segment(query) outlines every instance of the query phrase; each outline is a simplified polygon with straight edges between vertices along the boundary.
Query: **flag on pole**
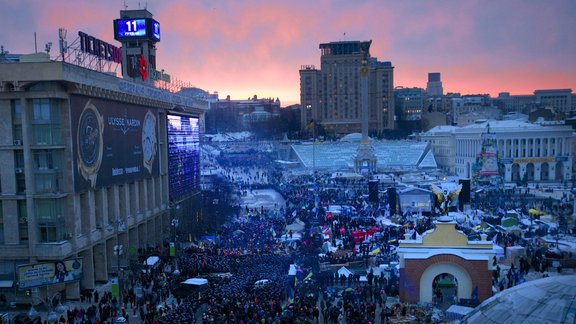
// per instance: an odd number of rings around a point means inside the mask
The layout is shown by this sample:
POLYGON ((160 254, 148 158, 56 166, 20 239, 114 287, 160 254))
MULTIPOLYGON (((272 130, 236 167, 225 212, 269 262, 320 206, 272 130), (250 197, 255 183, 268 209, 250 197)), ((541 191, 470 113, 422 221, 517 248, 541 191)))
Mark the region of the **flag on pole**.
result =
POLYGON ((379 246, 375 245, 372 249, 371 253, 373 254, 371 255, 375 255, 379 253, 380 253, 381 250, 379 246))

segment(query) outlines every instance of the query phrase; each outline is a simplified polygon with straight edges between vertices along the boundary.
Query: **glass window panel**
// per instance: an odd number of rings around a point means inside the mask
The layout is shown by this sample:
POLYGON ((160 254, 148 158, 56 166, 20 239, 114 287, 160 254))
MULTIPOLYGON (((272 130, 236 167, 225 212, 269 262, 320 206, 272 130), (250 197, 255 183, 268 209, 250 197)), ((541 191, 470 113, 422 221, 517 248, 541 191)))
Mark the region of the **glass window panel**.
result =
POLYGON ((24 200, 18 200, 17 202, 18 214, 18 228, 20 240, 21 242, 26 241, 28 241, 28 227, 27 214, 26 201, 24 200))

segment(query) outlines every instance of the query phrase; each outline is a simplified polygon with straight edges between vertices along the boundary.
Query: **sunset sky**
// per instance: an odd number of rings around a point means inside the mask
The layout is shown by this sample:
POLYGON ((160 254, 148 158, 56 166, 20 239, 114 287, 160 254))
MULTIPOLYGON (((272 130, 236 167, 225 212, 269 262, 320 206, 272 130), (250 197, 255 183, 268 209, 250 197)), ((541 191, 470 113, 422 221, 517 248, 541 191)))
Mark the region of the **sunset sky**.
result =
MULTIPOLYGON (((147 8, 161 24, 162 40, 157 46, 157 66, 173 76, 210 92, 218 91, 220 98, 245 99, 252 96, 280 98, 283 106, 299 102, 299 70, 302 65, 320 66, 320 43, 335 41, 372 40, 371 55, 381 61, 391 61, 394 67, 394 86, 425 87, 428 72, 441 72, 445 92, 459 92, 463 94, 489 93, 493 96, 505 91, 514 94, 531 94, 536 89, 570 88, 576 91, 576 0, 381 0, 205 0, 125 0, 128 9, 147 8)), ((0 0, 0 44, 11 53, 30 53, 34 51, 34 31, 37 35, 38 50, 43 50, 45 42, 53 42, 52 58, 58 53, 58 28, 63 27, 68 30, 68 42, 72 43, 81 31, 118 46, 113 37, 113 21, 124 7, 123 0, 0 0)))

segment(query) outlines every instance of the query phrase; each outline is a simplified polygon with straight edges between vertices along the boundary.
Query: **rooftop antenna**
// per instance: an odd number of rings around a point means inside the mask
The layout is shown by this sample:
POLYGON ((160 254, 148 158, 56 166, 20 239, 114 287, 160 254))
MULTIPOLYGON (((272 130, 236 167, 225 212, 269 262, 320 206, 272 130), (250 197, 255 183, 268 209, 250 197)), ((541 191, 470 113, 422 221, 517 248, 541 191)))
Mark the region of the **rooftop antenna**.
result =
POLYGON ((68 45, 66 39, 67 34, 67 30, 64 28, 59 28, 59 44, 60 54, 62 57, 62 61, 65 61, 65 54, 67 51, 68 45))
POLYGON ((128 6, 126 0, 123 1, 124 6, 124 10, 127 10, 128 6))
POLYGON ((52 42, 49 42, 45 44, 45 51, 48 55, 50 53, 52 45, 52 42))

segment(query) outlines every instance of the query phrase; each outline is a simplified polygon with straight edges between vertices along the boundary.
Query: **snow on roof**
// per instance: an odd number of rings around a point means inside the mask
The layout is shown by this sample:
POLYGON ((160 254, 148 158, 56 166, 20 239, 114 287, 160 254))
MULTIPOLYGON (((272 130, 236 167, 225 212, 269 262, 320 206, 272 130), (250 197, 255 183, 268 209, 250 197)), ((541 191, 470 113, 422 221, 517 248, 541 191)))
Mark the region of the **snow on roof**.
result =
POLYGON ((462 319, 462 323, 520 323, 524 322, 535 323, 546 323, 553 319, 554 323, 574 323, 576 311, 576 275, 558 275, 526 282, 500 292, 483 302, 471 312, 462 319))
POLYGON ((425 157, 422 160, 419 165, 422 168, 437 168, 438 166, 437 164, 434 156, 432 150, 429 150, 425 157))
POLYGON ((206 134, 205 136, 215 142, 222 142, 235 141, 248 138, 252 136, 252 133, 251 133, 247 131, 242 131, 244 132, 221 133, 215 134, 206 134))
POLYGON ((438 125, 425 132, 424 135, 432 135, 436 133, 453 133, 454 131, 455 130, 459 128, 460 127, 455 126, 445 125, 438 125))
MULTIPOLYGON (((325 142, 320 144, 293 144, 292 148, 305 167, 310 168, 314 166, 318 168, 347 168, 353 166, 354 161, 358 148, 358 143, 344 142, 325 142)), ((397 141, 371 141, 370 143, 376 156, 378 168, 408 168, 421 167, 420 163, 425 162, 423 166, 430 167, 432 159, 426 156, 429 143, 403 140, 397 141)))
POLYGON ((181 283, 181 284, 190 285, 199 286, 203 285, 208 284, 208 280, 203 278, 189 278, 181 283))
MULTIPOLYGON (((360 142, 362 139, 362 134, 360 133, 351 133, 342 137, 339 141, 342 142, 360 142)), ((373 139, 369 138, 370 141, 373 139)))

